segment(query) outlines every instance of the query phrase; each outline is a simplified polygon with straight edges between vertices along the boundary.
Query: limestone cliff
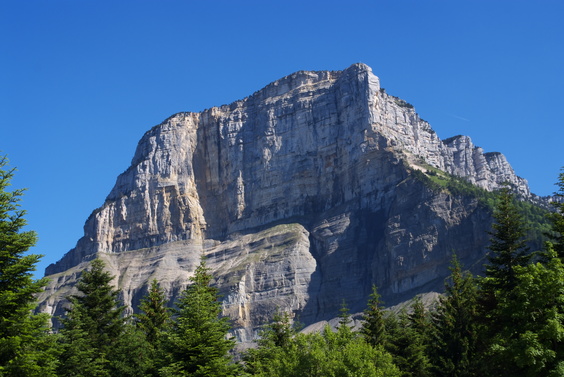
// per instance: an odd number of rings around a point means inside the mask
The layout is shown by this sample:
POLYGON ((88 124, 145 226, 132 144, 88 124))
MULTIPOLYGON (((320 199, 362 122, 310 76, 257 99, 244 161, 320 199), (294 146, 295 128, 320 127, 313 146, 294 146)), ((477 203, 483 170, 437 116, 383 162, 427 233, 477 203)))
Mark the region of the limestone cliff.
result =
POLYGON ((305 325, 335 316, 344 298, 353 312, 363 309, 373 283, 378 285, 385 301, 391 305, 422 291, 441 289, 453 249, 468 266, 482 263, 491 213, 474 198, 454 195, 445 190, 431 189, 411 172, 416 170, 440 169, 490 191, 509 180, 524 197, 531 196, 526 181, 518 177, 501 153, 484 153, 463 135, 442 141, 405 101, 387 94, 368 66, 358 63, 341 72, 298 72, 274 82, 243 100, 197 113, 178 113, 144 134, 129 168, 120 176, 104 204, 86 220, 84 235, 60 261, 45 270, 52 282, 41 297, 41 310, 61 314, 64 299, 89 261, 96 257, 104 259, 122 293, 125 304, 135 308, 150 279, 157 278, 173 300, 185 286, 202 253, 206 255, 223 295, 224 313, 234 319, 236 336, 243 341, 253 336, 253 331, 279 308, 291 310, 305 325))

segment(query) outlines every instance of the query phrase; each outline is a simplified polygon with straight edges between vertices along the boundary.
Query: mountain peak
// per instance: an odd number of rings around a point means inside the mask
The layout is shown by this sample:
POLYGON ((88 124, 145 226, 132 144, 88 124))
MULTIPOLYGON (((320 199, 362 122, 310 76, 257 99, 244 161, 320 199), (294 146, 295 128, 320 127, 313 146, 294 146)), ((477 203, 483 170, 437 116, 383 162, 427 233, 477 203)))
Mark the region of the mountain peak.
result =
POLYGON ((122 292, 124 302, 132 311, 149 280, 156 277, 172 300, 188 283, 201 254, 206 255, 223 295, 224 314, 231 316, 237 325, 234 331, 239 340, 245 340, 281 306, 293 312, 306 324, 336 316, 344 298, 352 312, 363 310, 374 283, 387 303, 391 304, 426 290, 441 290, 453 249, 461 260, 471 265, 485 254, 490 214, 474 197, 456 195, 427 186, 414 171, 437 171, 460 176, 485 189, 495 189, 502 178, 527 188, 501 155, 486 155, 467 138, 459 137, 442 141, 411 105, 380 90, 379 80, 368 66, 359 62, 342 71, 300 71, 275 81, 241 101, 195 113, 179 113, 148 132, 141 138, 131 166, 117 178, 116 184, 103 206, 95 210, 86 222, 84 236, 59 262, 46 268, 46 275, 56 275, 40 299, 42 311, 62 314, 65 301, 79 274, 93 258, 105 259, 122 292))

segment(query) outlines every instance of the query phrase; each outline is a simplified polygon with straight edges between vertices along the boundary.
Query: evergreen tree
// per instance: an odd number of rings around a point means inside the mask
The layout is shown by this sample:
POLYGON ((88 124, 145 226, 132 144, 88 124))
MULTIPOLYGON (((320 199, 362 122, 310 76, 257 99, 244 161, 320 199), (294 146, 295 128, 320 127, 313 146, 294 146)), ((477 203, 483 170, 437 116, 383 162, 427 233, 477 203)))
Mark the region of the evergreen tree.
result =
POLYGON ((350 318, 349 310, 346 304, 346 301, 343 299, 340 310, 339 311, 339 323, 338 328, 345 327, 351 328, 349 326, 352 321, 351 316, 350 318))
POLYGON ((508 187, 501 189, 499 203, 494 212, 494 221, 490 249, 489 263, 486 267, 486 276, 479 281, 479 337, 480 351, 478 357, 481 368, 480 375, 522 375, 522 370, 518 367, 518 363, 505 352, 507 344, 525 329, 514 322, 514 316, 521 315, 515 306, 512 312, 507 310, 509 303, 515 302, 522 283, 519 273, 530 266, 531 255, 526 245, 525 234, 525 222, 515 206, 515 200, 508 187))
POLYGON ((556 184, 560 189, 555 193, 557 200, 552 203, 555 209, 555 212, 549 214, 549 219, 552 225, 553 234, 550 234, 553 247, 559 257, 564 261, 564 168, 562 168, 562 172, 559 174, 559 178, 556 184))
POLYGON ((528 264, 531 258, 525 239, 526 230, 524 221, 515 204, 515 199, 509 187, 507 185, 500 190, 499 201, 493 216, 495 221, 492 227, 490 242, 488 259, 489 263, 486 267, 486 277, 484 289, 487 293, 492 293, 496 290, 511 291, 515 286, 516 282, 515 273, 513 267, 518 266, 522 266, 528 264))
POLYGON ((192 284, 188 286, 179 299, 177 317, 167 341, 167 348, 170 355, 170 363, 165 367, 161 368, 161 374, 165 376, 212 376, 221 377, 234 375, 236 370, 229 353, 234 346, 234 340, 226 338, 230 327, 227 317, 221 317, 221 306, 217 288, 210 286, 212 277, 206 265, 204 256, 194 274, 191 278, 192 284))
POLYGON ((62 363, 59 369, 60 376, 111 376, 111 358, 117 355, 115 348, 118 341, 124 332, 124 320, 122 316, 123 309, 118 300, 118 292, 109 284, 113 278, 108 272, 104 271, 104 264, 101 260, 97 259, 90 264, 90 270, 84 271, 76 287, 82 294, 69 297, 72 306, 67 313, 67 318, 62 320, 63 327, 61 331, 64 351, 61 359, 62 363), (83 365, 87 360, 89 365, 83 365))
POLYGON ((408 355, 407 359, 409 366, 407 376, 421 377, 430 376, 430 370, 431 366, 428 349, 430 332, 430 324, 429 317, 425 308, 420 299, 416 298, 411 307, 411 313, 408 314, 409 326, 407 331, 409 342, 406 350, 408 355))
POLYGON ((134 345, 135 349, 132 351, 140 354, 139 360, 141 360, 143 365, 134 369, 139 370, 143 370, 145 376, 158 376, 158 370, 161 368, 165 358, 163 347, 163 341, 165 336, 171 325, 170 311, 166 306, 166 298, 165 294, 159 285, 156 279, 151 281, 148 292, 142 299, 139 308, 141 312, 135 315, 136 320, 136 329, 130 329, 126 334, 133 339, 130 341, 125 342, 121 345, 126 353, 131 353, 130 345, 134 345))
POLYGON ((159 340, 161 333, 168 327, 170 319, 170 314, 169 310, 166 306, 166 297, 164 292, 160 287, 157 280, 153 279, 147 294, 141 301, 139 308, 141 313, 135 315, 138 321, 138 326, 146 335, 148 342, 155 345, 159 340))
POLYGON ((379 296, 376 285, 372 285, 372 292, 368 304, 363 316, 364 321, 360 330, 366 341, 374 347, 379 345, 386 346, 387 342, 387 336, 384 313, 381 301, 379 296))
POLYGON ((19 209, 23 189, 7 191, 14 174, 14 169, 6 169, 9 160, 5 157, 0 157, 0 376, 53 376, 57 352, 49 338, 47 325, 48 317, 44 314, 31 314, 36 305, 35 295, 40 292, 47 283, 47 279, 33 280, 33 272, 41 256, 34 254, 24 255, 36 242, 36 233, 32 231, 22 231, 26 224, 24 217, 25 211, 19 209))
POLYGON ((259 345, 266 344, 266 342, 270 342, 273 346, 280 347, 284 347, 288 345, 293 337, 297 332, 295 328, 291 323, 290 318, 290 314, 287 312, 283 313, 277 312, 274 316, 272 322, 266 327, 266 331, 262 332, 261 337, 259 341, 259 345))
POLYGON ((420 298, 416 297, 413 301, 411 308, 411 312, 407 315, 410 323, 410 327, 420 334, 422 338, 427 339, 429 335, 430 329, 430 325, 429 316, 427 311, 420 298))
POLYGON ((158 371, 157 367, 160 355, 156 352, 155 346, 148 342, 146 335, 133 321, 129 321, 125 326, 123 333, 117 340, 113 348, 112 354, 109 358, 110 372, 112 376, 127 377, 143 377, 158 376, 158 371))
POLYGON ((60 329, 61 339, 61 344, 63 351, 60 357, 60 364, 58 370, 58 376, 63 377, 110 377, 109 364, 106 353, 99 352, 90 338, 89 320, 86 315, 82 310, 68 312, 68 317, 62 320, 64 328, 60 329))
POLYGON ((388 332, 390 341, 388 348, 393 357, 394 362, 402 372, 402 377, 430 376, 430 370, 431 366, 428 354, 429 332, 430 325, 428 317, 422 304, 419 299, 415 299, 411 305, 409 314, 404 310, 398 316, 393 315, 386 319, 386 331, 388 332))
MULTIPOLYGON (((397 315, 392 315, 386 318, 386 331, 388 332, 390 341, 388 348, 393 357, 394 363, 398 366, 402 373, 402 377, 425 376, 429 376, 431 367, 429 359, 427 355, 427 339, 420 331, 419 325, 413 322, 418 316, 413 317, 413 313, 409 314, 404 310, 397 315)), ((415 300, 410 309, 412 312, 418 306, 415 300)))
POLYGON ((468 273, 463 272, 457 258, 453 255, 450 279, 445 285, 446 290, 445 295, 440 298, 438 308, 432 315, 433 325, 433 330, 430 355, 435 376, 443 377, 464 377, 474 375, 474 365, 477 342, 477 288, 473 277, 468 273))
POLYGON ((488 363, 490 367, 487 372, 491 375, 506 375, 530 377, 537 376, 562 376, 564 372, 564 265, 549 243, 547 254, 552 257, 546 262, 514 267, 517 284, 511 295, 502 295, 494 314, 496 319, 501 323, 499 331, 495 334, 491 342, 488 363))

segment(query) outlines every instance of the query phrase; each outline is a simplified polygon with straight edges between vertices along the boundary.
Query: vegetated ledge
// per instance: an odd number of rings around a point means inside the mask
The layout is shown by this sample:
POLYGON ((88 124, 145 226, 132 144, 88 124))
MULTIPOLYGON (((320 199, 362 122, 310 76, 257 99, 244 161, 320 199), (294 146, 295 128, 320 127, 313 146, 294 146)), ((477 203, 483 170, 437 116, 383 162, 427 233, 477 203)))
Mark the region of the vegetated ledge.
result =
MULTIPOLYGON (((413 169, 413 177, 423 183, 434 191, 441 191, 449 193, 456 196, 468 196, 476 198, 480 204, 493 213, 499 202, 498 194, 484 189, 474 185, 463 178, 454 176, 429 165, 425 165, 426 171, 417 169, 413 169)), ((516 203, 518 209, 522 215, 526 223, 529 224, 526 237, 529 241, 529 245, 533 251, 542 249, 544 242, 548 240, 547 234, 551 231, 551 226, 547 216, 551 212, 546 207, 533 201, 518 197, 516 203)))

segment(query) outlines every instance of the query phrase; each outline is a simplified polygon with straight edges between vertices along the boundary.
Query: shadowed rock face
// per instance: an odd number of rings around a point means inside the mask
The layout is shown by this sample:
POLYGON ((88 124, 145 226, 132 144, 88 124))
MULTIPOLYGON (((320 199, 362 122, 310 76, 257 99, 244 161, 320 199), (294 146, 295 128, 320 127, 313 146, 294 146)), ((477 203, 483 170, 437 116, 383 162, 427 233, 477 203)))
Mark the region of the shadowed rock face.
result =
POLYGON ((377 284, 385 302, 391 305, 420 292, 441 289, 454 250, 466 265, 481 265, 491 216, 475 199, 432 190, 412 175, 413 170, 437 169, 462 177, 487 190, 497 189, 502 182, 511 181, 525 197, 530 194, 526 181, 516 176, 502 154, 485 154, 463 135, 442 141, 425 121, 419 119, 412 106, 380 89, 379 80, 366 65, 356 64, 341 72, 298 72, 273 83, 243 100, 197 113, 178 113, 144 134, 130 166, 119 178, 104 204, 86 220, 84 237, 58 262, 46 268, 51 282, 40 299, 42 311, 61 314, 65 299, 89 261, 97 257, 105 260, 126 305, 135 308, 151 279, 156 278, 173 300, 186 285, 202 254, 206 255, 223 295, 224 313, 234 320, 234 332, 240 341, 249 341, 257 327, 268 320, 277 309, 291 310, 302 323, 308 324, 336 316, 344 298, 352 312, 363 310, 373 283, 377 284))

